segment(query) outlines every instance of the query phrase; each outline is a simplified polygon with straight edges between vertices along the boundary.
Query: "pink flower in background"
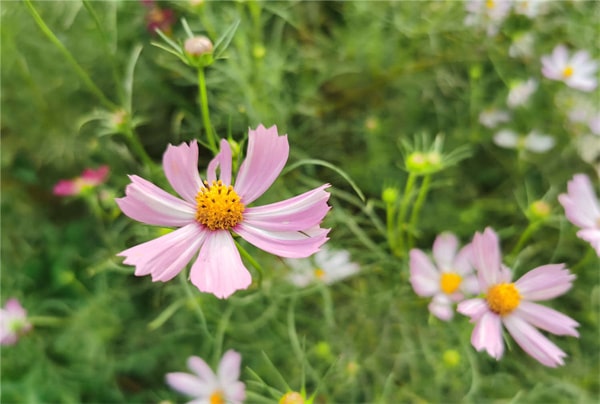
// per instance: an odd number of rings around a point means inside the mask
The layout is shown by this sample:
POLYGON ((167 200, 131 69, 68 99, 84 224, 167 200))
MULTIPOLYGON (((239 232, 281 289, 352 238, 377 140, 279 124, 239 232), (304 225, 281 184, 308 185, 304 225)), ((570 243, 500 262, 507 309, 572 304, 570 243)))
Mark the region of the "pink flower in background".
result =
POLYGON ((126 257, 123 263, 136 266, 135 275, 140 276, 151 274, 153 281, 168 281, 178 274, 199 250, 199 254, 191 268, 190 277, 192 282, 200 291, 212 293, 219 298, 226 298, 236 290, 248 288, 252 278, 242 261, 231 231, 257 247, 275 255, 287 258, 305 258, 318 251, 327 239, 328 229, 321 228, 320 224, 329 209, 327 184, 292 198, 258 207, 247 207, 270 187, 283 169, 289 154, 287 135, 279 136, 275 126, 267 129, 261 125, 256 129, 249 131, 247 154, 239 169, 235 185, 232 185, 232 153, 228 142, 221 139, 221 150, 208 165, 207 180, 203 183, 198 172, 198 146, 195 141, 177 146, 169 145, 163 157, 163 167, 167 179, 173 188, 183 199, 177 198, 138 176, 130 176, 131 182, 126 189, 126 196, 116 200, 122 211, 131 218, 147 224, 180 228, 166 235, 123 251, 118 255, 126 257), (217 167, 220 173, 217 179, 217 167))
POLYGON ((169 36, 172 30, 172 26, 176 21, 174 12, 170 9, 164 9, 157 5, 154 1, 148 0, 141 0, 141 4, 148 8, 145 17, 147 30, 154 35, 155 30, 159 29, 169 36))
POLYGON ((241 363, 241 355, 233 350, 229 350, 223 356, 219 364, 216 375, 211 369, 204 360, 196 356, 190 357, 187 362, 188 367, 194 374, 180 372, 170 373, 166 375, 167 384, 176 391, 194 398, 190 403, 231 404, 238 404, 243 402, 246 396, 245 389, 245 384, 239 380, 241 363))
POLYGON ((0 308, 0 345, 11 345, 15 344, 20 336, 31 330, 32 326, 27 319, 27 313, 18 300, 14 298, 10 298, 5 304, 4 308, 0 308))
POLYGON ((596 196, 591 182, 588 176, 584 174, 576 174, 567 184, 567 193, 558 196, 559 201, 565 209, 565 214, 568 220, 581 229, 577 233, 578 237, 590 243, 600 257, 600 202, 596 196))
POLYGON ((566 354, 537 330, 536 327, 557 335, 580 336, 575 329, 579 324, 569 317, 555 310, 533 302, 555 298, 562 295, 571 288, 575 276, 565 269, 564 264, 551 264, 538 267, 530 271, 515 282, 511 282, 512 272, 502 264, 498 235, 490 228, 486 228, 483 234, 476 232, 472 244, 473 263, 478 273, 480 287, 484 294, 484 298, 476 298, 463 301, 457 307, 458 312, 470 317, 475 326, 471 338, 471 343, 478 351, 485 350, 494 358, 500 359, 504 352, 502 329, 503 325, 521 348, 531 356, 546 366, 555 367, 562 364, 566 354))
POLYGON ((105 165, 95 170, 89 168, 84 170, 80 176, 70 180, 61 180, 54 186, 53 191, 54 195, 61 196, 70 196, 79 195, 84 191, 102 184, 108 176, 109 172, 109 167, 105 165))
POLYGON ((570 87, 583 91, 593 91, 597 86, 597 81, 594 75, 598 69, 598 63, 592 59, 587 51, 579 50, 570 57, 566 46, 561 44, 555 47, 551 55, 546 55, 541 58, 543 75, 550 79, 562 81, 570 87))
POLYGON ((464 294, 479 294, 479 286, 470 261, 471 249, 470 245, 465 245, 457 254, 458 240, 454 234, 448 233, 442 233, 436 237, 433 246, 433 256, 435 265, 423 251, 416 249, 410 250, 410 282, 417 295, 427 297, 433 297, 429 307, 430 312, 442 320, 447 321, 454 317, 453 304, 464 299, 464 294))

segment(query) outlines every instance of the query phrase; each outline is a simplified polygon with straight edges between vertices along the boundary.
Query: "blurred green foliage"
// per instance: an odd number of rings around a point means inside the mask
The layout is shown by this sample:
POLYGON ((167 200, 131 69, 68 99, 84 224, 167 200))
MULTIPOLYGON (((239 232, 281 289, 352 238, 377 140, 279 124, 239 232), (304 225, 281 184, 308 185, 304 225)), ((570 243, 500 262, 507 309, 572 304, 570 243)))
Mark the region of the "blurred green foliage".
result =
MULTIPOLYGON (((263 282, 224 301, 192 290, 206 320, 204 326, 186 295, 185 279, 153 284, 148 277, 138 278, 115 255, 124 248, 157 236, 156 229, 108 213, 115 209, 113 197, 122 195, 128 174, 137 173, 165 186, 163 173, 140 165, 121 135, 103 133, 103 121, 89 118, 108 114, 63 56, 40 31, 23 1, 1 3, 2 111, 2 301, 17 296, 39 325, 13 347, 2 347, 2 402, 141 402, 182 401, 164 382, 164 373, 184 370, 186 357, 197 354, 215 366, 223 351, 230 348, 241 351, 249 402, 276 402, 272 388, 285 393, 281 377, 294 390, 318 391, 316 402, 515 402, 593 402, 599 396, 599 263, 588 245, 575 237, 575 228, 566 222, 556 198, 574 172, 594 172, 577 154, 572 130, 564 124, 566 111, 560 109, 562 83, 543 82, 528 108, 515 111, 513 125, 524 133, 536 128, 555 137, 558 145, 547 155, 520 155, 493 145, 491 131, 478 124, 479 112, 490 106, 504 104, 510 80, 540 77, 539 55, 548 54, 558 42, 590 51, 597 60, 600 8, 596 2, 553 2, 547 15, 532 19, 512 14, 495 38, 464 24, 464 3, 451 1, 329 2, 206 2, 197 7, 182 1, 157 3, 186 19, 193 31, 216 38, 238 18, 241 23, 225 56, 207 70, 211 118, 217 133, 242 142, 248 127, 275 125, 290 138, 292 162, 307 158, 324 160, 342 168, 368 197, 364 204, 340 174, 321 166, 303 166, 289 172, 273 186, 266 198, 286 197, 323 182, 333 183, 332 210, 325 223, 332 228, 330 244, 349 250, 362 267, 362 275, 339 284, 300 291, 286 283, 283 261, 247 246, 266 271, 263 282), (536 232, 514 264, 517 275, 544 263, 566 262, 578 278, 572 291, 551 304, 580 322, 581 338, 553 338, 569 355, 564 368, 546 369, 512 343, 501 362, 475 352, 468 342, 472 326, 461 316, 448 325, 428 316, 426 300, 416 297, 408 282, 408 265, 388 252, 385 237, 383 204, 378 200, 385 184, 401 185, 406 180, 401 143, 421 132, 444 135, 447 151, 468 144, 472 156, 435 177, 423 210, 416 242, 419 248, 428 249, 437 233, 450 229, 466 243, 474 232, 491 225, 500 231, 506 254, 515 246, 528 221, 525 212, 529 203, 546 195, 553 217, 536 232), (61 199, 51 194, 54 183, 101 164, 109 164, 112 173, 97 197, 61 199), (506 57, 512 38, 525 30, 536 33, 536 57, 527 60, 506 57)), ((103 32, 84 3, 76 1, 33 2, 42 18, 106 97, 119 106, 127 69, 137 46, 143 47, 133 73, 132 112, 143 123, 136 129, 147 152, 158 163, 167 144, 200 137, 202 130, 194 71, 150 43, 159 39, 145 29, 147 8, 135 1, 90 2, 103 32)), ((173 25, 172 39, 186 38, 179 21, 173 25)), ((202 149, 200 167, 212 157, 202 149)))

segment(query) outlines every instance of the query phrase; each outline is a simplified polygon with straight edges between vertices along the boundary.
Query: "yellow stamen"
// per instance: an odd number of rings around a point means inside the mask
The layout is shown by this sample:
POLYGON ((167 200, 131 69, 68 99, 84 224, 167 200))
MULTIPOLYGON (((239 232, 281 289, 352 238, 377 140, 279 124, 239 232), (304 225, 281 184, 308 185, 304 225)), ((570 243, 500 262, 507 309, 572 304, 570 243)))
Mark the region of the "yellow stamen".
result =
POLYGON ((243 214, 245 207, 240 198, 231 185, 227 186, 223 184, 221 180, 217 181, 213 181, 210 186, 205 181, 205 187, 201 188, 196 196, 197 208, 195 217, 196 221, 202 224, 211 230, 226 230, 235 226, 243 220, 243 214))
POLYGON ((570 66, 568 66, 564 68, 562 74, 564 78, 568 78, 572 76, 574 72, 574 69, 570 66))
POLYGON ((514 283, 503 283, 492 286, 488 289, 486 297, 487 303, 491 311, 502 316, 509 314, 519 306, 521 297, 514 283))
POLYGON ((493 9, 495 6, 495 1, 493 0, 487 0, 486 3, 486 7, 489 9, 493 9))
POLYGON ((211 395, 209 399, 209 403, 212 404, 226 404, 226 402, 222 391, 218 390, 214 392, 211 395))
POLYGON ((315 268, 314 270, 314 274, 316 278, 322 280, 325 276, 325 272, 323 269, 319 268, 315 268))
POLYGON ((453 294, 459 287, 462 281, 462 277, 456 273, 450 272, 442 273, 440 280, 440 287, 443 292, 447 294, 453 294))

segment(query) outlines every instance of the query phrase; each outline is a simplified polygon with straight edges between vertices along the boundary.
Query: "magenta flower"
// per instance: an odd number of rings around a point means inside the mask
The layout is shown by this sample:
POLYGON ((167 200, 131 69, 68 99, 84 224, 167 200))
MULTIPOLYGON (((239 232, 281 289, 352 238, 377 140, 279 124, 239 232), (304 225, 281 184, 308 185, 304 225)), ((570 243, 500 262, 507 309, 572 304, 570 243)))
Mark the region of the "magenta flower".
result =
POLYGON ((441 320, 448 321, 454 317, 453 304, 464 299, 464 294, 479 294, 479 286, 470 261, 471 249, 470 245, 465 245, 457 254, 458 240, 453 233, 442 233, 436 237, 433 246, 433 256, 435 265, 423 251, 416 249, 410 250, 410 281, 416 295, 433 298, 429 305, 430 312, 441 320))
POLYGON ((146 27, 148 31, 153 35, 157 29, 159 29, 166 34, 169 35, 171 34, 173 25, 176 21, 175 15, 173 10, 169 9, 163 9, 161 8, 153 2, 145 2, 144 6, 149 7, 149 8, 146 14, 146 27))
POLYGON ((600 257, 600 202, 596 196, 593 189, 592 184, 588 176, 584 174, 577 174, 567 183, 568 192, 558 196, 559 202, 563 205, 567 219, 572 223, 582 229, 577 232, 578 237, 590 243, 600 257))
POLYGON ((53 187, 53 194, 59 196, 70 196, 79 195, 83 192, 89 189, 97 186, 105 182, 109 172, 109 166, 104 165, 95 170, 89 168, 84 170, 80 176, 70 180, 61 180, 53 187))
POLYGON ((597 81, 594 75, 598 69, 598 65, 596 61, 592 60, 588 52, 583 50, 576 51, 571 57, 565 45, 557 45, 554 49, 551 55, 546 55, 541 57, 542 67, 542 74, 547 78, 564 82, 567 86, 583 91, 593 91, 597 86, 597 81))
POLYGON ((457 307, 458 312, 470 317, 475 326, 471 338, 471 343, 478 351, 485 350, 497 360, 502 357, 504 350, 502 334, 502 324, 521 348, 531 356, 546 366, 555 367, 564 363, 562 358, 567 355, 537 330, 536 327, 557 335, 568 335, 578 337, 579 333, 575 329, 579 323, 557 311, 534 302, 553 298, 561 295, 571 288, 575 276, 565 269, 563 264, 551 264, 538 267, 530 271, 515 282, 511 282, 512 272, 502 264, 498 235, 490 228, 486 228, 483 234, 476 233, 472 243, 473 263, 478 273, 479 284, 485 298, 476 298, 463 301, 457 307))
POLYGON ((27 319, 27 313, 18 300, 14 298, 10 298, 5 304, 4 308, 0 308, 0 345, 14 345, 20 336, 31 330, 32 326, 27 319))
POLYGON ((187 362, 188 367, 195 375, 181 372, 169 373, 166 376, 167 384, 175 390, 179 392, 194 398, 190 403, 201 403, 238 404, 243 402, 245 398, 245 384, 239 380, 241 363, 241 355, 233 350, 229 350, 223 356, 219 364, 217 374, 214 373, 204 360, 196 356, 190 357, 187 362))
POLYGON ((202 182, 197 170, 198 158, 198 146, 195 141, 177 146, 169 145, 163 157, 163 167, 167 180, 183 200, 171 195, 149 182, 135 175, 130 176, 131 182, 126 189, 126 196, 116 200, 122 211, 132 219, 151 225, 180 227, 171 233, 123 251, 117 255, 126 257, 123 263, 136 266, 135 275, 140 276, 151 274, 153 281, 168 281, 178 274, 199 250, 199 254, 191 268, 190 277, 192 282, 200 291, 212 293, 219 298, 226 298, 237 290, 247 288, 251 282, 250 274, 242 262, 231 232, 243 238, 251 244, 272 254, 287 258, 305 258, 315 253, 326 240, 329 229, 320 228, 320 224, 329 209, 327 184, 287 200, 257 207, 247 207, 272 185, 287 161, 289 150, 287 135, 279 136, 275 126, 267 129, 261 125, 255 130, 250 130, 247 155, 241 165, 234 185, 232 185, 232 153, 228 142, 221 139, 221 150, 208 165, 207 181, 202 182), (217 179, 217 167, 220 173, 217 179))

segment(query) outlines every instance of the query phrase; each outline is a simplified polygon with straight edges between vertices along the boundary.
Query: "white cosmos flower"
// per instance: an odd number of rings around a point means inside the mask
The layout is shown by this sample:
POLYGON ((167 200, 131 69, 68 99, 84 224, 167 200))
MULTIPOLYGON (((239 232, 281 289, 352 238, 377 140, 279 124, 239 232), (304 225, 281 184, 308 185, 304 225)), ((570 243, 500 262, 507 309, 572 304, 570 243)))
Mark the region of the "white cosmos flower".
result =
POLYGON ((316 282, 322 282, 328 285, 340 281, 358 273, 360 269, 359 265, 351 261, 349 252, 345 250, 332 250, 326 247, 322 247, 319 251, 310 258, 302 259, 286 259, 285 262, 293 269, 288 278, 291 283, 299 287, 304 287, 316 282))
POLYGON ((537 153, 543 153, 551 149, 555 145, 555 141, 553 137, 548 135, 542 134, 534 130, 525 136, 521 136, 510 130, 505 129, 498 132, 494 135, 493 140, 497 146, 510 149, 524 149, 530 152, 537 153))
POLYGON ((598 63, 590 58, 590 54, 584 50, 576 51, 571 57, 566 46, 561 44, 556 46, 551 55, 546 55, 541 57, 542 67, 542 74, 546 77, 553 80, 563 81, 569 87, 588 92, 594 90, 597 86, 597 80, 595 76, 598 69, 598 63))
POLYGON ((532 94, 536 91, 538 86, 538 83, 535 79, 531 78, 526 81, 520 81, 513 85, 512 85, 507 98, 507 104, 510 108, 514 108, 518 106, 524 105, 528 101, 532 94))

